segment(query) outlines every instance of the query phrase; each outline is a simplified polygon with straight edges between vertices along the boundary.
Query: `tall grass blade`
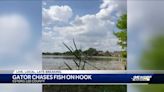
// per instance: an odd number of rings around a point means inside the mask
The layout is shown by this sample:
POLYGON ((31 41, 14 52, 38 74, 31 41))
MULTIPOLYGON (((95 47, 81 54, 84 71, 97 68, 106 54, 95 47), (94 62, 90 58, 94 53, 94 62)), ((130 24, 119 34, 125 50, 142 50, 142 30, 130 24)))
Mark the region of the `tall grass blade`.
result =
POLYGON ((74 62, 79 69, 79 66, 75 59, 73 59, 74 62))
POLYGON ((74 53, 73 50, 72 51, 70 47, 69 47, 64 43, 63 43, 65 46, 71 53, 72 54, 78 59, 80 59, 79 56, 74 53))
POLYGON ((64 46, 71 52, 74 52, 69 48, 71 47, 68 47, 63 41, 64 46))
POLYGON ((75 42, 73 38, 73 43, 76 50, 78 50, 75 42))
POLYGON ((72 69, 65 61, 64 63, 71 71, 72 69))
POLYGON ((85 70, 85 66, 86 62, 84 60, 84 63, 82 69, 83 70, 85 70))
MULTIPOLYGON (((81 48, 80 49, 79 51, 77 47, 77 46, 74 40, 73 38, 73 43, 75 48, 75 52, 74 50, 70 45, 70 47, 63 42, 64 46, 69 50, 72 55, 74 55, 77 60, 77 62, 74 58, 73 61, 76 65, 79 71, 81 67, 82 71, 83 70, 85 69, 85 65, 87 64, 92 67, 93 67, 98 70, 101 70, 99 68, 93 65, 88 62, 87 63, 87 59, 89 59, 87 55, 83 55, 81 48), (84 64, 83 63, 82 68, 81 65, 82 61, 84 64), (83 56, 84 56, 84 57, 83 58, 83 56), (83 59, 84 59, 84 60, 83 61, 83 59)), ((71 70, 73 69, 65 62, 64 62, 67 67, 71 70)))

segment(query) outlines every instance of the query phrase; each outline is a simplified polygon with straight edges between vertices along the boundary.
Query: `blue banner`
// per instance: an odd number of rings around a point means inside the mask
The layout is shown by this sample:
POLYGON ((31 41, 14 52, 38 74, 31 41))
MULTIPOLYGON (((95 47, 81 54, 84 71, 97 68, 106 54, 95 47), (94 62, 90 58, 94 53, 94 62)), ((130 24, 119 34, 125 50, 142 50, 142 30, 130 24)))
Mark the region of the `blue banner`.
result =
POLYGON ((164 74, 0 74, 0 83, 42 83, 40 84, 45 83, 149 83, 149 84, 153 83, 157 83, 159 84, 164 83, 164 74))

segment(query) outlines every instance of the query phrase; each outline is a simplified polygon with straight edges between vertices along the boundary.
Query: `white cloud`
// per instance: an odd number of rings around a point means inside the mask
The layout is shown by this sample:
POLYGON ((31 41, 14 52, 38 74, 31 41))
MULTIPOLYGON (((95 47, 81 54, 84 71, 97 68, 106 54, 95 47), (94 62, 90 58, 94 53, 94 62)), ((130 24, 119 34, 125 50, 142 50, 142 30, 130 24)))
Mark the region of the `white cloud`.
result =
POLYGON ((121 14, 126 13, 127 9, 127 7, 126 9, 127 4, 126 0, 121 0, 123 1, 119 0, 103 0, 103 2, 100 6, 100 10, 101 9, 97 14, 96 13, 97 17, 104 19, 109 19, 113 20, 114 18, 118 18, 121 14))
POLYGON ((68 6, 67 5, 61 6, 53 5, 55 6, 50 6, 48 9, 44 8, 43 8, 42 12, 43 10, 43 24, 51 24, 53 22, 67 22, 72 16, 72 9, 68 6))
POLYGON ((5 54, 8 55, 16 53, 19 53, 23 46, 27 44, 26 43, 29 39, 31 34, 29 30, 30 30, 29 22, 22 16, 21 15, 13 14, 11 15, 0 15, 0 31, 1 29, 0 34, 0 55, 7 53, 5 54))
POLYGON ((64 51, 66 50, 64 46, 62 46, 62 42, 64 42, 68 44, 68 45, 72 45, 72 39, 75 38, 76 42, 84 49, 86 49, 90 47, 93 47, 100 50, 108 50, 112 51, 116 50, 120 50, 120 48, 117 44, 118 39, 113 35, 113 31, 115 26, 115 22, 113 19, 113 17, 118 18, 118 13, 127 13, 125 12, 127 11, 120 8, 125 8, 126 10, 126 5, 124 5, 127 2, 125 1, 115 2, 114 0, 110 1, 110 4, 104 4, 107 2, 104 0, 102 4, 101 3, 99 12, 93 14, 88 14, 81 16, 76 15, 76 16, 71 22, 70 20, 67 26, 60 26, 56 25, 52 26, 46 26, 43 28, 48 27, 52 30, 43 30, 43 51, 47 52, 48 51, 52 52, 55 51, 64 51), (119 5, 123 5, 125 6, 120 7, 119 5))

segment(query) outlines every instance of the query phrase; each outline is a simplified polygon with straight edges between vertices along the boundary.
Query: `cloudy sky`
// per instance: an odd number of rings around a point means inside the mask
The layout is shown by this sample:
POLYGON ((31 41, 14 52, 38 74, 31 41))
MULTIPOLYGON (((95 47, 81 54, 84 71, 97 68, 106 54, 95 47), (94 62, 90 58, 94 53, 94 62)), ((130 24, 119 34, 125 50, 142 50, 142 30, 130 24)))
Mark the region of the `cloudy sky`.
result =
POLYGON ((4 0, 0 1, 0 69, 9 69, 7 70, 14 69, 41 69, 41 58, 40 51, 41 51, 39 47, 42 47, 40 46, 41 40, 41 32, 42 24, 41 26, 42 19, 41 10, 42 12, 41 5, 41 1, 31 1, 10 0, 4 0))
MULTIPOLYGON (((0 3, 0 70, 20 69, 41 69, 41 45, 41 31, 42 26, 41 23, 42 19, 41 6, 41 1, 36 1, 28 0, 24 1, 16 0, 1 0, 0 3)), ((0 84, 0 86, 1 92, 41 92, 42 90, 42 86, 40 85, 27 85, 19 84, 15 85, 9 84, 0 84)))
POLYGON ((42 9, 43 19, 43 24, 42 22, 43 28, 42 35, 43 39, 42 44, 42 51, 45 52, 62 52, 67 50, 62 43, 65 42, 67 45, 72 46, 72 39, 74 38, 78 46, 82 48, 84 50, 90 47, 93 47, 99 50, 107 50, 111 51, 120 50, 120 48, 117 44, 118 39, 113 35, 113 30, 117 30, 115 26, 116 21, 120 15, 127 12, 126 7, 126 0, 91 0, 93 1, 85 0, 69 0, 71 1, 65 0, 58 0, 50 1, 52 0, 48 1, 43 1, 42 9))
MULTIPOLYGON (((148 43, 150 39, 156 35, 157 34, 164 30, 160 30, 163 29, 164 29, 163 23, 164 15, 164 1, 160 0, 150 0, 152 1, 146 0, 130 0, 132 1, 128 1, 127 5, 128 15, 128 59, 128 70, 142 70, 142 69, 139 63, 140 63, 140 58, 144 49, 148 47, 149 45, 148 43)), ((139 88, 139 86, 132 85, 128 85, 128 92, 141 92, 139 88)), ((149 88, 148 86, 147 88, 149 88)))
POLYGON ((128 69, 135 70, 139 70, 143 69, 140 66, 140 60, 143 50, 149 46, 148 41, 157 34, 161 33, 161 31, 164 31, 160 29, 164 29, 163 23, 164 15, 164 1, 160 0, 153 0, 149 1, 145 0, 131 0, 133 1, 128 1, 128 37, 128 69))

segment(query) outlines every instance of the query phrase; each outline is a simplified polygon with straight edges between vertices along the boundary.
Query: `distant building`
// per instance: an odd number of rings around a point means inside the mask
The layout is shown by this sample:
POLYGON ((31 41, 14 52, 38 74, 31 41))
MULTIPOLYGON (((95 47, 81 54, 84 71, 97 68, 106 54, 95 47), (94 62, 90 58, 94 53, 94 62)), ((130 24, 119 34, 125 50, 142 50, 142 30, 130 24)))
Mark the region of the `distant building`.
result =
POLYGON ((112 51, 112 56, 115 57, 120 57, 121 55, 121 51, 114 51, 113 53, 112 51))
POLYGON ((112 54, 112 52, 106 51, 107 52, 99 51, 98 51, 97 55, 102 56, 111 56, 112 54))
POLYGON ((105 53, 102 51, 98 51, 97 54, 101 56, 104 56, 105 53))

